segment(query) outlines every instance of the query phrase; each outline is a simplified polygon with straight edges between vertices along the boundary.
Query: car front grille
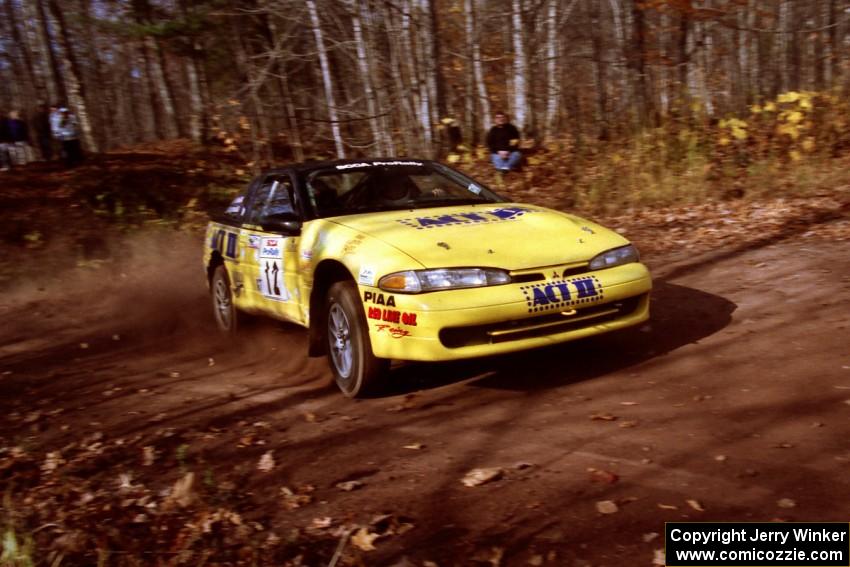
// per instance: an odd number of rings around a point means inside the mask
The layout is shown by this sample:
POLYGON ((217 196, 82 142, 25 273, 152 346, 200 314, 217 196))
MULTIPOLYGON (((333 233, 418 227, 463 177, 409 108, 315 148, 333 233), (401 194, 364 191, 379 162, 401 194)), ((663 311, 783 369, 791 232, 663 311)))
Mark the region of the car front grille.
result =
POLYGON ((576 309, 568 314, 556 313, 483 325, 443 328, 438 335, 443 345, 448 348, 458 348, 486 344, 495 344, 527 338, 551 335, 613 320, 629 315, 637 309, 645 294, 624 300, 588 307, 576 309))

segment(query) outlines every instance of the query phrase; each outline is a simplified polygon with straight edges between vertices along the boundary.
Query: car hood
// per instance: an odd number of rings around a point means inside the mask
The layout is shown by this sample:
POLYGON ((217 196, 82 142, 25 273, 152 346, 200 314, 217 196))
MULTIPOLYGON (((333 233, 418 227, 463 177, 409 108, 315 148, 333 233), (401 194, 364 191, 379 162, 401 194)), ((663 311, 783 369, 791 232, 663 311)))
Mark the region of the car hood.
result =
POLYGON ((629 243, 626 239, 614 232, 579 217, 528 204, 499 203, 483 205, 471 205, 385 212, 345 216, 328 219, 383 241, 406 253, 427 268, 480 266, 516 270, 585 262, 600 252, 629 243))

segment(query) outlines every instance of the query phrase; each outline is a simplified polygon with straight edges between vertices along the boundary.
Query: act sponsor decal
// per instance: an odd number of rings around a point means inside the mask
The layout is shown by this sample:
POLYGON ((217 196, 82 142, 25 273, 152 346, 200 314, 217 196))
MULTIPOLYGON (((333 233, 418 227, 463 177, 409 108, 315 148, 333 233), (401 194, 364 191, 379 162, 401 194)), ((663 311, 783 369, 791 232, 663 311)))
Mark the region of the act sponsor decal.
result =
POLYGON ((261 245, 261 237, 254 235, 248 235, 248 249, 259 249, 261 245))
POLYGON ((391 335, 392 337, 397 339, 405 337, 410 336, 410 332, 408 330, 398 327, 394 327, 388 324, 377 324, 375 327, 377 332, 381 332, 385 331, 391 335))
POLYGON ((282 244, 282 239, 278 238, 262 238, 260 248, 260 258, 265 259, 283 259, 282 244))
POLYGON ((554 280, 544 283, 539 283, 521 287, 527 304, 529 313, 575 307, 584 304, 603 300, 603 287, 594 275, 563 280, 554 280))
POLYGON ((376 278, 375 271, 372 267, 366 266, 361 266, 358 276, 358 283, 364 285, 368 285, 373 286, 376 278))
POLYGON ((302 260, 306 262, 311 262, 313 258, 313 251, 309 249, 304 249, 306 250, 302 250, 300 255, 302 260))
POLYGON ((379 305, 384 305, 392 307, 395 307, 396 305, 394 296, 387 294, 386 296, 381 293, 370 292, 368 291, 364 293, 364 301, 373 303, 379 305))
POLYGON ((375 307, 368 307, 367 315, 369 319, 377 320, 389 323, 402 324, 409 326, 417 326, 417 313, 405 312, 389 309, 383 309, 375 307))
POLYGON ((516 206, 512 207, 504 207, 478 211, 401 219, 396 222, 419 230, 431 228, 460 225, 485 224, 515 220, 527 213, 532 213, 536 211, 525 207, 516 206))

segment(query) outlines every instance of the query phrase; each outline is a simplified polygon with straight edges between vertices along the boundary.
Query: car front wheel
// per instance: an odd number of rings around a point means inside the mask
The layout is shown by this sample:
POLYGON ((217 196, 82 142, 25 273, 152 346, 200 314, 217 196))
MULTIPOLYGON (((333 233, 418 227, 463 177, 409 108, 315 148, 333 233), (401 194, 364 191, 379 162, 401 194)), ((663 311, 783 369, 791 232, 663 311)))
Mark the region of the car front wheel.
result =
POLYGON ((216 267, 211 280, 211 291, 213 312, 216 323, 219 330, 225 333, 235 333, 237 326, 237 312, 233 300, 233 296, 229 278, 226 269, 222 264, 216 267))
POLYGON ((326 303, 326 334, 329 363, 337 385, 348 398, 361 396, 373 389, 388 367, 390 361, 375 357, 372 351, 367 325, 355 283, 351 281, 336 282, 329 290, 326 303))

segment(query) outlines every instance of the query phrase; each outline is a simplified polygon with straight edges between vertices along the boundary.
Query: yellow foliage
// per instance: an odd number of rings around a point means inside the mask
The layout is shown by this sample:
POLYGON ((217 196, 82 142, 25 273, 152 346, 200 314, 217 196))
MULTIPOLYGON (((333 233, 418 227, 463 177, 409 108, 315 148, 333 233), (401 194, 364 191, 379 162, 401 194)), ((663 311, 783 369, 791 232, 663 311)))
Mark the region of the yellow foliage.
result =
POLYGON ((810 99, 811 98, 803 98, 805 99, 801 99, 799 105, 801 109, 808 110, 812 109, 812 103, 810 99))
POLYGON ((782 103, 792 103, 798 101, 800 98, 800 93, 791 91, 784 93, 780 94, 777 98, 777 102, 782 103))
POLYGON ((446 161, 449 163, 453 163, 451 164, 458 162, 460 159, 460 155, 459 155, 455 153, 452 153, 447 155, 446 161))
POLYGON ((540 158, 535 156, 532 156, 528 158, 527 159, 528 164, 532 166, 536 166, 541 164, 541 160, 540 158))
POLYGON ((618 154, 616 153, 611 156, 611 162, 615 164, 620 164, 623 160, 623 158, 618 154))
POLYGON ((757 105, 752 105, 750 108, 751 113, 756 114, 758 114, 762 112, 762 108, 761 106, 756 104, 757 105))
POLYGON ((769 102, 764 105, 764 111, 767 112, 775 112, 776 110, 776 104, 773 102, 769 102))
POLYGON ((807 152, 812 152, 816 146, 814 137, 808 137, 802 142, 801 147, 807 152))
POLYGON ((781 135, 786 135, 794 140, 798 139, 800 134, 798 129, 795 125, 791 124, 781 124, 776 127, 776 132, 781 135))
POLYGON ((799 124, 803 119, 803 114, 798 111, 792 111, 785 114, 785 120, 792 124, 799 124))
POLYGON ((732 128, 732 136, 739 140, 742 140, 747 138, 747 133, 746 129, 742 128, 732 128))
POLYGON ((476 154, 479 159, 484 159, 488 157, 489 153, 487 149, 483 147, 478 147, 476 151, 476 154))
POLYGON ((727 136, 723 135, 718 140, 718 144, 722 146, 726 146, 730 144, 732 142, 731 141, 727 136))
POLYGON ((795 150, 793 150, 789 152, 789 154, 790 158, 794 161, 799 161, 803 158, 799 151, 795 150))

